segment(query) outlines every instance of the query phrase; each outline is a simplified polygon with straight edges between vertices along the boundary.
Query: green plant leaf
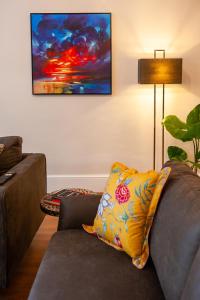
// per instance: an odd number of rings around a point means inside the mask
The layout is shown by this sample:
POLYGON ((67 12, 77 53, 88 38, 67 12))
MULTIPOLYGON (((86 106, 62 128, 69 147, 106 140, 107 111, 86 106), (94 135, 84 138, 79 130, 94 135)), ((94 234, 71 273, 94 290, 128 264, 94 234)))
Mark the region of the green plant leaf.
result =
POLYGON ((196 155, 196 159, 199 160, 200 160, 200 151, 198 151, 196 155))
POLYGON ((181 148, 174 146, 169 146, 168 149, 168 155, 170 160, 186 161, 185 160, 187 159, 187 155, 186 151, 181 148))
POLYGON ((184 142, 189 141, 190 141, 193 139, 193 135, 191 134, 194 132, 188 130, 188 127, 186 123, 182 122, 179 118, 174 115, 169 115, 164 118, 163 122, 162 122, 168 132, 174 137, 184 142))
POLYGON ((194 163, 193 166, 199 169, 200 169, 200 164, 198 163, 194 163))
POLYGON ((189 136, 193 136, 193 138, 200 139, 200 122, 196 123, 192 125, 188 125, 188 134, 189 136))
POLYGON ((198 123, 200 123, 200 104, 198 105, 188 114, 186 122, 188 125, 192 125, 198 123))
POLYGON ((195 167, 199 169, 200 169, 200 163, 196 163, 192 161, 186 161, 191 164, 193 168, 195 167))
POLYGON ((188 127, 189 136, 190 135, 194 137, 192 138, 196 138, 199 139, 200 137, 200 104, 199 104, 188 114, 187 118, 186 123, 188 127))

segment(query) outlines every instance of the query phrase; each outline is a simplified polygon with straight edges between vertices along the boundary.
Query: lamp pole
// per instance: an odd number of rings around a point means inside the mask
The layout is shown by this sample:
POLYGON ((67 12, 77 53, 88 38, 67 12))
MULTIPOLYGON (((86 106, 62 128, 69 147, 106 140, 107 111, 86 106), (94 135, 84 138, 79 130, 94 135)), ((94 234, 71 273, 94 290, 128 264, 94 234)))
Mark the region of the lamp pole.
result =
MULTIPOLYGON (((153 168, 155 171, 156 159, 156 101, 156 92, 157 84, 154 84, 154 134, 153 134, 154 136, 153 141, 154 139, 153 152, 153 168)), ((162 84, 162 120, 164 119, 165 113, 165 84, 162 84)), ((164 127, 162 124, 162 166, 164 163, 164 148, 165 144, 164 135, 164 127)), ((158 58, 157 57, 157 53, 159 52, 162 52, 162 58, 165 59, 165 54, 166 54, 165 50, 161 49, 158 49, 154 50, 154 59, 158 58)))

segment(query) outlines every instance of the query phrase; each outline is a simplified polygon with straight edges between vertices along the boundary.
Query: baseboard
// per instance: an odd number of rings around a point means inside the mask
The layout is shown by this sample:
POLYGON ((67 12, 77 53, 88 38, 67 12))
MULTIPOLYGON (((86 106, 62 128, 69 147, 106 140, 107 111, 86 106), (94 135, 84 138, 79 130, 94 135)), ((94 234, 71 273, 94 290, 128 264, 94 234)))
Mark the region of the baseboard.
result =
POLYGON ((107 174, 77 174, 73 175, 69 174, 64 175, 60 175, 56 174, 58 175, 48 175, 47 178, 47 188, 48 192, 49 192, 62 188, 71 187, 73 187, 77 188, 77 187, 90 189, 96 191, 103 191, 107 180, 108 176, 107 174))

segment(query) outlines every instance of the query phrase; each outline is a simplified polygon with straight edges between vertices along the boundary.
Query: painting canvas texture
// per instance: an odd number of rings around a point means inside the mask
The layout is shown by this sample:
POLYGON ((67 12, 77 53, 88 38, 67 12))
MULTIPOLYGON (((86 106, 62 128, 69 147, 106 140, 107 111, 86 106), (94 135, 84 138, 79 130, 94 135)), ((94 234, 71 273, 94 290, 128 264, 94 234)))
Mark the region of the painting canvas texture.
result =
POLYGON ((112 85, 111 82, 111 14, 107 13, 77 13, 71 14, 65 13, 61 14, 55 13, 47 14, 33 13, 31 16, 31 34, 32 56, 32 72, 33 94, 63 94, 67 95, 80 94, 111 94, 112 85))

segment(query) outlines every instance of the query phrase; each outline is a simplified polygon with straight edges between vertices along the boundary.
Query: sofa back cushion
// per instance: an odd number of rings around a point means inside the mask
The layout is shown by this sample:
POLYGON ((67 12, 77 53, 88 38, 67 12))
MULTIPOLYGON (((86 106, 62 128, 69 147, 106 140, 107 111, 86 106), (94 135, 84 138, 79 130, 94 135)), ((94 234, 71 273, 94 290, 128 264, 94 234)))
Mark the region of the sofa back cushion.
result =
POLYGON ((195 258, 193 262, 187 279, 186 284, 183 291, 181 300, 189 300, 187 299, 195 300, 199 300, 200 298, 200 257, 200 245, 199 248, 195 256, 195 258))
POLYGON ((0 141, 2 152, 1 150, 0 159, 0 175, 1 175, 6 172, 11 168, 22 160, 22 138, 17 136, 10 136, 8 137, 0 137, 0 141))
MULTIPOLYGON (((165 296, 167 300, 175 300, 180 299, 190 271, 194 258, 199 246, 200 236, 200 178, 192 172, 192 170, 187 166, 181 163, 173 162, 168 162, 165 166, 171 166, 172 170, 160 201, 152 229, 150 243, 151 255, 165 296)), ((200 260, 199 263, 198 268, 200 268, 200 260)))

